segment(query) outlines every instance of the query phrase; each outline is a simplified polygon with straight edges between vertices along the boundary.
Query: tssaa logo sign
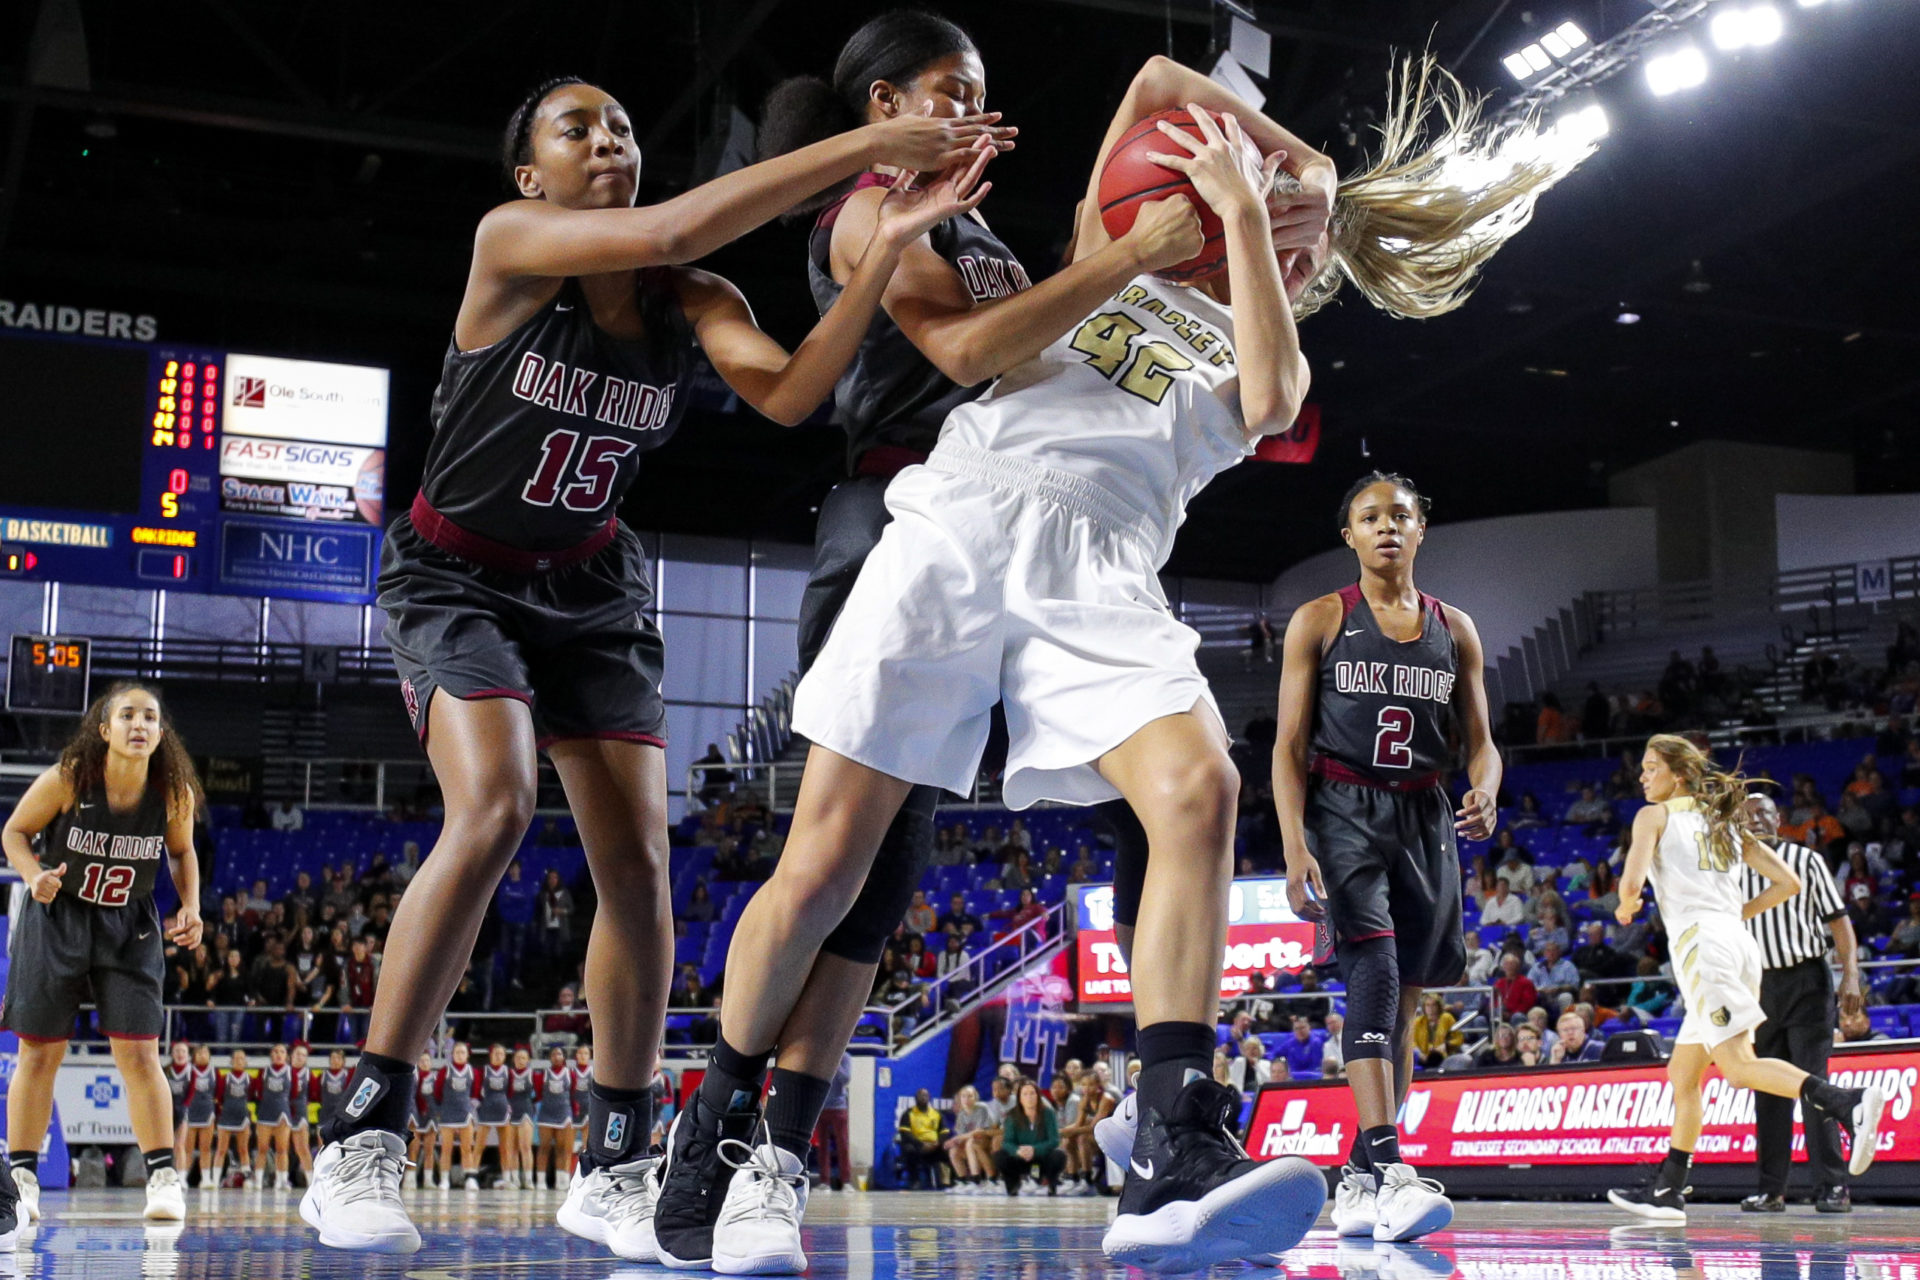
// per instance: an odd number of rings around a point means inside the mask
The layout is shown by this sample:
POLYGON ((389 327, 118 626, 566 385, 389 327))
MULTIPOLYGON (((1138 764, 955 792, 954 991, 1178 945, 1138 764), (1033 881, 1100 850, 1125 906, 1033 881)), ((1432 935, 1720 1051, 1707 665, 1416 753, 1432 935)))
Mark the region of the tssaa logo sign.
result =
POLYGON ((266 593, 305 593, 329 598, 354 597, 358 603, 372 592, 377 534, 373 529, 306 526, 290 523, 227 519, 221 529, 220 582, 223 587, 266 593))
MULTIPOLYGON (((1222 997, 1248 993, 1265 975, 1276 972, 1296 973, 1312 961, 1315 926, 1298 918, 1287 904, 1285 878, 1235 880, 1231 886, 1228 931, 1221 988, 1222 997)), ((1075 887, 1078 999, 1083 1003, 1124 1003, 1132 1000, 1128 969, 1115 936, 1113 885, 1075 887)))

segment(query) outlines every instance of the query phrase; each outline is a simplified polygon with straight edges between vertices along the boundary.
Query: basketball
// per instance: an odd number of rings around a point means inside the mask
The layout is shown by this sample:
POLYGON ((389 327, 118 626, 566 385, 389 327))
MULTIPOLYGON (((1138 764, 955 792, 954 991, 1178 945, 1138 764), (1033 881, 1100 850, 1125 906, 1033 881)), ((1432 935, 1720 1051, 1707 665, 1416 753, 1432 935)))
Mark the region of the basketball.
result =
POLYGON ((1177 195, 1187 196, 1200 217, 1204 243, 1200 252, 1181 264, 1155 272, 1159 278, 1190 284, 1210 278, 1226 267, 1226 247, 1222 223, 1185 176, 1148 158, 1154 154, 1166 154, 1178 148, 1171 140, 1163 142, 1157 123, 1165 120, 1203 142, 1205 137, 1186 109, 1172 109, 1145 117, 1125 132, 1113 148, 1100 174, 1098 197, 1103 225, 1109 236, 1118 240, 1130 231, 1143 204, 1177 195))

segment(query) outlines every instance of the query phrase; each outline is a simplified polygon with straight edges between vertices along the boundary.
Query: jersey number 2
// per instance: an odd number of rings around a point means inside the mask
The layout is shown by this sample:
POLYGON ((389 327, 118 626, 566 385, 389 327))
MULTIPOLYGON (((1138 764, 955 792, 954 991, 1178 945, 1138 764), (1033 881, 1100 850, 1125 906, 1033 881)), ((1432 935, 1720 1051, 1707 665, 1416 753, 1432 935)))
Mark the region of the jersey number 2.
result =
POLYGON ((105 866, 99 863, 91 863, 86 866, 78 896, 84 901, 107 907, 122 907, 128 902, 131 888, 136 878, 133 868, 124 866, 105 866))
POLYGON ((1413 713, 1405 707, 1389 706, 1379 712, 1373 764, 1377 768, 1410 768, 1413 761, 1412 752, 1409 745, 1414 733, 1415 724, 1413 713))
POLYGON ((523 499, 536 506, 551 507, 557 499, 571 511, 597 511, 606 504, 618 474, 618 461, 635 450, 635 443, 612 436, 590 436, 573 460, 581 438, 577 432, 557 428, 543 439, 540 467, 523 488, 523 499), (562 489, 571 461, 574 480, 562 489))

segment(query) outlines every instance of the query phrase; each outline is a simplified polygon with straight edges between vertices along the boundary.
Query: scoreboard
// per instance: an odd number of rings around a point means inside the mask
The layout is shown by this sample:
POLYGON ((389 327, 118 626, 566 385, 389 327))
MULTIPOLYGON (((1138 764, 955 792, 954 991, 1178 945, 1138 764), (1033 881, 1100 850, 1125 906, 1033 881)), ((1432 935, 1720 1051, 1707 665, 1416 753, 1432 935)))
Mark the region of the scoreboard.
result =
POLYGON ((390 373, 382 368, 282 358, 179 344, 96 341, 0 330, 0 378, 14 426, 0 471, 0 578, 371 603, 383 520, 390 373))

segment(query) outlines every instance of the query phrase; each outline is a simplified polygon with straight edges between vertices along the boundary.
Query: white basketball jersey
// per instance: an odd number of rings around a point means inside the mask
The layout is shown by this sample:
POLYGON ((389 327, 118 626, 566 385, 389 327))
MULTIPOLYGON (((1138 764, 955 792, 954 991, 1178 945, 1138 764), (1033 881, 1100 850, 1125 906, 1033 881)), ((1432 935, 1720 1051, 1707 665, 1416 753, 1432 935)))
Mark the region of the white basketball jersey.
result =
POLYGON ((1667 821, 1655 853, 1649 876, 1669 938, 1676 936, 1687 925, 1709 916, 1738 924, 1745 901, 1741 852, 1737 837, 1714 841, 1707 818, 1690 796, 1666 801, 1667 821))
POLYGON ((940 440, 1025 460, 1094 482, 1138 513, 1163 564, 1190 500, 1216 475, 1252 453, 1240 411, 1231 310, 1200 291, 1142 275, 1121 289, 1092 315, 1031 360, 1005 373, 985 395, 950 412, 940 440))

